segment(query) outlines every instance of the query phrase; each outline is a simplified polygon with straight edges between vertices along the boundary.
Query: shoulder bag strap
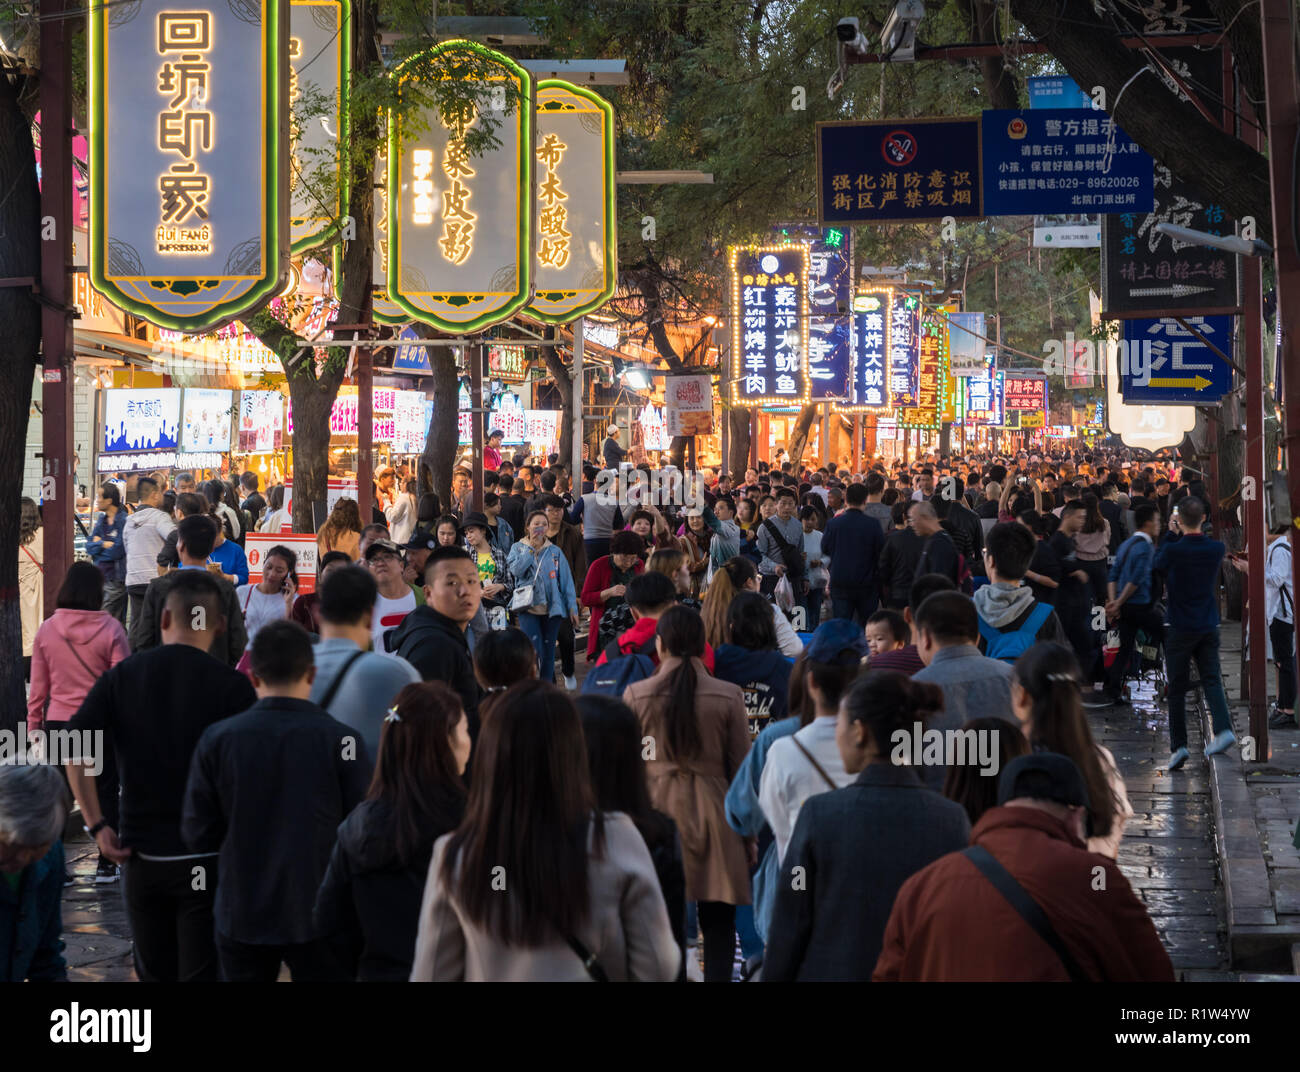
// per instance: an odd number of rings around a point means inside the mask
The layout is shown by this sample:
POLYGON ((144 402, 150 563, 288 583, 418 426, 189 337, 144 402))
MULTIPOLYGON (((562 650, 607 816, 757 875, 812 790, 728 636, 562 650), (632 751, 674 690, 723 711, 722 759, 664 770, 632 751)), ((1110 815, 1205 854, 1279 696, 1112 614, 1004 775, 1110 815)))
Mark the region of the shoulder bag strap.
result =
POLYGON ((565 940, 574 953, 582 962, 585 969, 593 981, 600 983, 606 983, 610 981, 607 975, 595 957, 581 941, 572 935, 566 935, 565 940))
POLYGON ((38 568, 42 574, 44 573, 43 563, 33 555, 26 545, 20 545, 20 548, 27 556, 38 568))
POLYGON ((349 656, 330 685, 326 692, 318 702, 319 707, 326 709, 332 701, 353 663, 366 652, 359 650, 349 656))
POLYGON ((821 777, 825 780, 830 789, 834 790, 839 788, 834 781, 803 744, 797 738, 792 736, 791 739, 795 745, 803 754, 821 777))
POLYGON ((61 633, 56 633, 67 647, 87 674, 94 678, 101 676, 90 668, 69 639, 61 633))
POLYGON ((1055 930, 1043 909, 994 856, 981 846, 972 846, 963 853, 1017 912, 1021 917, 1052 949, 1062 962, 1072 982, 1087 982, 1092 981, 1081 969, 1055 930))

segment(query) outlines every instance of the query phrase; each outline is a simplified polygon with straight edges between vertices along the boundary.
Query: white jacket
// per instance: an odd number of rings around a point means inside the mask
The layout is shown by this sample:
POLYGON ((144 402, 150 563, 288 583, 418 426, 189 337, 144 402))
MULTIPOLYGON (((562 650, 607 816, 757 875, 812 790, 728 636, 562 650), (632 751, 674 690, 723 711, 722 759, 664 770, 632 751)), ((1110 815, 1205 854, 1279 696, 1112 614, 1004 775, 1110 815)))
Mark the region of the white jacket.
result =
POLYGON ((803 804, 809 797, 849 785, 857 776, 846 771, 835 740, 836 717, 818 717, 791 736, 777 740, 771 746, 761 775, 758 799, 759 805, 773 832, 778 861, 783 859, 803 804), (796 738, 812 755, 834 784, 830 785, 795 743, 796 738))
POLYGON ((122 535, 126 562, 126 586, 146 585, 158 575, 156 558, 166 538, 176 526, 173 521, 164 511, 151 507, 141 507, 127 518, 122 535))

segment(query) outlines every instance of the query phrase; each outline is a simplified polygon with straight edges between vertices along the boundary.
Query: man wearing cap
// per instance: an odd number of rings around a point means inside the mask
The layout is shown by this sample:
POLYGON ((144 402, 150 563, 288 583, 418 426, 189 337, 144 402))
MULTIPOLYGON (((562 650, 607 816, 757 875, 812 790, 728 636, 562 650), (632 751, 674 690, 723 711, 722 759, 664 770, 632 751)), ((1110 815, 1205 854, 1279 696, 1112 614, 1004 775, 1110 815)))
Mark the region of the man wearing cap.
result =
POLYGON ((607 430, 607 435, 602 447, 602 452, 605 468, 617 470, 626 458, 629 452, 619 444, 618 437, 619 429, 617 423, 611 423, 607 430))
POLYGON ((1173 966, 1146 911, 1113 859, 1087 851, 1085 826, 1089 797, 1082 775, 1070 758, 1052 753, 1035 753, 1014 759, 1000 774, 998 806, 985 813, 972 829, 972 848, 944 856, 906 881, 893 904, 873 982, 1049 982, 1053 981, 1174 982, 1173 966))
POLYGON ((425 566, 430 554, 438 545, 435 536, 426 529, 418 528, 413 533, 410 540, 401 547, 405 554, 405 567, 403 573, 403 579, 415 592, 423 588, 425 566))
POLYGON ((503 440, 503 433, 499 430, 494 429, 489 432, 487 443, 484 449, 484 459, 483 466, 485 470, 496 472, 500 467, 502 459, 499 449, 503 440))
POLYGON ((364 552, 363 561, 377 584, 377 593, 371 618, 372 645, 375 652, 385 652, 385 635, 397 628, 408 614, 416 608, 417 600, 413 589, 404 578, 404 565, 399 547, 389 539, 377 539, 370 543, 364 552))

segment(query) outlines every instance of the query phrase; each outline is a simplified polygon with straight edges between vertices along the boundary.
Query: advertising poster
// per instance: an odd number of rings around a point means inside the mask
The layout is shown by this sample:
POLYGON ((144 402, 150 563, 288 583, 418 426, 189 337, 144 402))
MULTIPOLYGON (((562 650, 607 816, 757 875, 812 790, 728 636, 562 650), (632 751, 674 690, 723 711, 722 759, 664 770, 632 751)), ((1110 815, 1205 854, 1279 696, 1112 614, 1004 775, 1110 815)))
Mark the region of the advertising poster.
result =
POLYGON ((109 389, 104 391, 104 431, 101 454, 141 451, 176 451, 178 443, 181 391, 178 387, 157 389, 109 389))
POLYGON ((233 400, 233 392, 229 390, 186 388, 184 392, 181 446, 181 450, 187 452, 224 452, 230 449, 233 400))

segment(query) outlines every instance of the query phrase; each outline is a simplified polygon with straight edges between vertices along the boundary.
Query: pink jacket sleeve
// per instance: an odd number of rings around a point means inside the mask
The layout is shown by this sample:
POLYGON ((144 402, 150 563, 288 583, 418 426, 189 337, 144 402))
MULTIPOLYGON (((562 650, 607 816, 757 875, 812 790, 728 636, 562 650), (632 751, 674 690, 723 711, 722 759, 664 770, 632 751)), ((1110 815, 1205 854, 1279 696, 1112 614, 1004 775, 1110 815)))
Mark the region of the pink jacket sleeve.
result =
POLYGON ((27 708, 27 724, 29 732, 39 729, 43 721, 46 704, 49 697, 50 676, 44 648, 44 630, 39 630, 33 642, 30 689, 27 708))
POLYGON ((109 664, 110 669, 128 657, 131 653, 127 635, 121 623, 114 617, 110 629, 111 639, 110 643, 109 664))

